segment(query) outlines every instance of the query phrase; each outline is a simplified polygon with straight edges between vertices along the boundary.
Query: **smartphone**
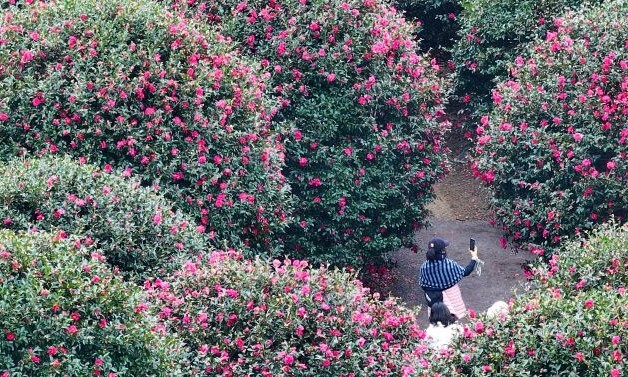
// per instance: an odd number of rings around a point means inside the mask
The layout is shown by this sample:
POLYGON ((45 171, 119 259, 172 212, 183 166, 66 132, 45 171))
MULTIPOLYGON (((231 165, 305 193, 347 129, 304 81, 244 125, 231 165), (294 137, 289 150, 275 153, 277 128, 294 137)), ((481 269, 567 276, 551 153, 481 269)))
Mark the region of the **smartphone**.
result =
POLYGON ((470 241, 469 246, 470 250, 474 250, 476 245, 476 240, 474 238, 470 238, 470 241))

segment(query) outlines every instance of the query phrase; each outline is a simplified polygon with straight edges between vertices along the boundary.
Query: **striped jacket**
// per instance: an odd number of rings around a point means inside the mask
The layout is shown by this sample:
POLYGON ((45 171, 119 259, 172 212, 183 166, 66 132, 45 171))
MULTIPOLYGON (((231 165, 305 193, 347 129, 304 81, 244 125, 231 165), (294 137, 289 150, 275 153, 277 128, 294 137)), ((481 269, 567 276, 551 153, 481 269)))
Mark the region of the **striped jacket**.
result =
POLYGON ((469 275, 474 269, 476 264, 476 260, 471 260, 467 266, 463 267, 452 259, 446 258, 432 261, 429 260, 424 262, 420 268, 419 285, 425 290, 445 290, 455 285, 464 277, 469 275))

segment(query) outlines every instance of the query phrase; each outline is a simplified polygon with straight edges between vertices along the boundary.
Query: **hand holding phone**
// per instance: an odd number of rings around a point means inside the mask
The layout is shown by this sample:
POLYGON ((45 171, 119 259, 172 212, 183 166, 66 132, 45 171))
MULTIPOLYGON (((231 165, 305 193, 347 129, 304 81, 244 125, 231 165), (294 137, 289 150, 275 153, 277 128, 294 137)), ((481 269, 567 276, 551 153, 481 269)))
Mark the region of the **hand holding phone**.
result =
POLYGON ((477 260, 477 254, 476 241, 474 238, 470 238, 470 242, 469 246, 471 255, 472 255, 472 259, 477 260))

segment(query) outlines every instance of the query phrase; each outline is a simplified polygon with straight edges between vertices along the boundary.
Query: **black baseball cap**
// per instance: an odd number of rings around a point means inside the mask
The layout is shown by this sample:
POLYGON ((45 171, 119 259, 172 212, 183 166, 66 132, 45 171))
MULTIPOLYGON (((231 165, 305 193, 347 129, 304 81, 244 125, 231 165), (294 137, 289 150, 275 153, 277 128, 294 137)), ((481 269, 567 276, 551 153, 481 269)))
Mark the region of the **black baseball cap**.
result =
POLYGON ((442 252, 451 243, 447 240, 439 237, 434 237, 429 241, 428 246, 429 249, 433 249, 437 252, 442 252))

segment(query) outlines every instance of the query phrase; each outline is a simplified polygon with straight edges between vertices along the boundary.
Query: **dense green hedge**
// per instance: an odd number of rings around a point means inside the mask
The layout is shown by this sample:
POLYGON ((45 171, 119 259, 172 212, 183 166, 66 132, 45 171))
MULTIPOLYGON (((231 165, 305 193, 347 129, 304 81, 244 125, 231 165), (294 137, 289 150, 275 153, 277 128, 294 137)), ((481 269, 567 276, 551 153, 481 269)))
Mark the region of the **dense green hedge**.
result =
POLYGON ((452 52, 457 80, 456 87, 467 112, 482 109, 490 102, 490 93, 496 81, 509 78, 509 68, 518 56, 525 54, 527 43, 538 37, 543 37, 549 31, 555 31, 558 26, 556 19, 561 18, 567 11, 600 3, 600 0, 509 0, 503 1, 481 0, 459 1, 463 8, 458 19, 460 27, 452 52))
POLYGON ((492 205, 498 223, 503 225, 514 246, 524 248, 531 245, 536 253, 547 252, 568 238, 577 238, 581 232, 606 221, 612 216, 623 223, 628 213, 628 111, 626 106, 628 58, 626 43, 628 26, 623 17, 628 6, 624 0, 615 0, 586 12, 572 13, 555 21, 558 28, 532 44, 524 56, 516 60, 511 79, 501 82, 493 92, 494 109, 483 117, 476 130, 477 136, 474 157, 475 174, 487 183, 493 191, 492 205))
POLYGON ((197 231, 192 219, 172 209, 171 203, 152 190, 140 187, 137 181, 101 171, 90 165, 80 165, 69 158, 50 156, 25 160, 16 159, 0 166, 0 211, 1 227, 17 230, 44 231, 55 232, 62 238, 72 237, 78 245, 96 244, 101 252, 107 257, 107 261, 138 282, 142 282, 148 277, 165 275, 178 265, 177 255, 195 255, 203 252, 209 242, 207 237, 197 231))
POLYGON ((420 26, 415 33, 415 38, 420 41, 419 47, 422 51, 429 52, 431 56, 436 57, 439 61, 451 64, 451 49, 458 38, 458 30, 460 29, 459 18, 462 8, 461 2, 457 0, 396 0, 392 2, 399 10, 404 12, 404 16, 410 21, 418 23, 420 26))
POLYGON ((232 244, 245 243, 260 253, 272 252, 270 238, 286 226, 287 189, 280 171, 283 157, 269 127, 270 105, 264 95, 266 81, 253 62, 240 58, 227 41, 201 24, 168 13, 164 7, 151 1, 124 1, 68 0, 49 3, 37 2, 22 8, 12 7, 5 12, 0 34, 0 159, 6 159, 19 154, 68 154, 103 168, 123 169, 173 201, 178 209, 193 214, 212 238, 232 244))
POLYGON ((373 297, 352 274, 324 268, 311 268, 307 262, 287 259, 273 261, 272 265, 259 259, 243 260, 242 255, 234 251, 227 251, 189 260, 171 279, 157 280, 144 286, 152 304, 166 328, 179 334, 190 350, 191 375, 199 376, 410 376, 420 368, 418 357, 424 349, 422 341, 424 334, 419 329, 413 313, 391 298, 383 300, 373 297))
POLYGON ((283 135, 286 157, 284 173, 296 198, 295 218, 285 237, 287 254, 315 261, 327 261, 338 264, 360 264, 411 242, 412 232, 425 223, 427 212, 424 206, 433 198, 432 187, 444 173, 445 157, 440 138, 449 126, 440 119, 449 84, 441 75, 436 62, 416 53, 418 46, 412 38, 414 27, 384 1, 306 1, 291 0, 282 2, 221 0, 195 2, 171 1, 175 9, 214 25, 240 45, 241 52, 260 60, 270 78, 269 88, 283 106, 273 119, 273 124, 290 126, 291 130, 283 135))
POLYGON ((34 235, 17 234, 7 230, 0 230, 0 375, 5 376, 119 376, 179 376, 182 370, 184 346, 174 336, 153 330, 158 324, 155 318, 147 314, 138 287, 122 280, 121 276, 112 272, 100 251, 95 247, 81 246, 59 239, 58 235, 42 233, 34 235))

